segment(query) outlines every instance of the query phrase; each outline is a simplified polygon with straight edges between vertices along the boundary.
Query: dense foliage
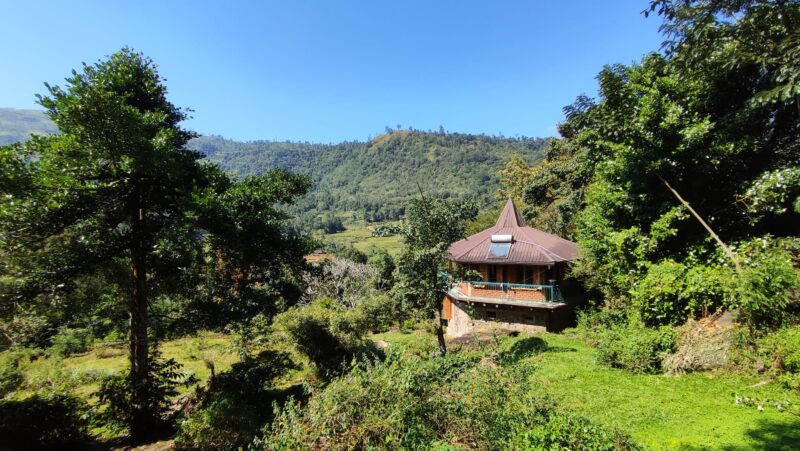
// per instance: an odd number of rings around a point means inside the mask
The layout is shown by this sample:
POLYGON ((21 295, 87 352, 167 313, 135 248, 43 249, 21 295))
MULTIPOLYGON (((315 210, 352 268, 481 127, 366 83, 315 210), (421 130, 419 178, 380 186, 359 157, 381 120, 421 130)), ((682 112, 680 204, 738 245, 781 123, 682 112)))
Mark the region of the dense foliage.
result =
POLYGON ((506 190, 522 194, 528 206, 524 213, 535 226, 576 239, 584 255, 574 272, 608 304, 636 311, 641 321, 650 326, 672 325, 722 309, 739 309, 739 320, 754 329, 773 329, 792 322, 798 310, 797 232, 800 228, 800 210, 795 209, 800 193, 796 171, 800 158, 800 111, 797 107, 797 65, 793 57, 799 49, 800 9, 797 2, 714 2, 700 1, 654 1, 651 10, 662 15, 667 39, 665 54, 651 54, 632 66, 610 65, 598 74, 599 98, 580 97, 565 110, 567 120, 559 126, 562 138, 549 144, 543 163, 526 169, 518 160, 505 167, 506 174, 518 173, 530 182, 523 188, 505 182, 506 190))
POLYGON ((312 192, 300 201, 294 211, 300 215, 303 227, 312 227, 320 224, 320 217, 332 212, 339 214, 354 212, 357 218, 372 221, 398 219, 405 215, 407 202, 422 189, 431 197, 460 200, 473 199, 481 206, 494 205, 499 184, 496 172, 512 154, 518 154, 529 164, 539 161, 545 140, 529 138, 509 138, 449 133, 397 130, 365 142, 348 142, 332 145, 263 141, 240 143, 211 136, 194 139, 190 146, 207 155, 211 160, 237 175, 260 174, 274 168, 284 168, 309 176, 315 184, 312 192))
POLYGON ((652 53, 633 65, 611 65, 600 71, 598 98, 580 97, 566 109, 560 139, 536 140, 397 130, 368 141, 327 145, 267 142, 237 143, 214 137, 197 138, 179 126, 186 114, 166 100, 166 90, 152 62, 127 48, 74 74, 40 101, 61 133, 0 148, 0 331, 11 350, 0 355, 0 396, 37 392, 25 399, 0 400, 0 432, 16 432, 22 447, 71 444, 86 440, 87 407, 62 393, 76 388, 59 366, 68 356, 87 352, 99 337, 116 343, 128 331, 130 372, 73 375, 100 386, 98 418, 104 427, 128 427, 135 437, 173 416, 178 384, 196 382, 172 359, 163 360, 150 348, 151 338, 210 329, 233 331, 241 361, 217 375, 211 358, 206 362, 212 374, 183 407, 176 445, 187 448, 444 449, 635 449, 627 437, 563 410, 530 388, 542 353, 576 351, 552 348, 540 337, 522 337, 500 353, 497 332, 486 341, 461 340, 448 355, 441 315, 448 245, 494 222, 496 212, 476 213, 500 196, 518 199, 530 224, 577 241, 583 253, 571 272, 587 286, 596 308, 582 314, 575 333, 596 347, 590 356, 604 365, 638 374, 697 371, 726 364, 734 340, 733 363, 776 380, 784 394, 800 390, 800 63, 800 1, 654 0, 647 12, 662 15, 667 39, 662 53, 652 53), (303 214, 297 225, 339 234, 349 219, 405 219, 404 223, 376 226, 374 236, 403 235, 405 247, 397 263, 386 252, 366 254, 345 246, 330 248, 336 259, 309 266, 302 258, 312 245, 287 226, 293 212, 303 214), (433 320, 439 355, 429 345, 403 353, 388 342, 367 337, 409 319, 433 320), (30 380, 22 368, 46 352, 57 377, 30 380))
POLYGON ((263 351, 256 355, 247 357, 227 371, 212 377, 207 388, 196 393, 194 405, 179 424, 176 444, 178 448, 217 450, 240 449, 248 444, 256 435, 262 425, 271 419, 273 402, 282 401, 283 393, 274 389, 275 381, 289 371, 297 367, 287 354, 273 351, 263 351))
POLYGON ((83 446, 90 442, 89 432, 88 405, 83 401, 73 396, 60 394, 35 395, 22 400, 0 400, 0 445, 12 449, 54 449, 75 448, 83 446))
POLYGON ((307 406, 303 407, 290 403, 281 411, 273 424, 264 429, 264 434, 256 443, 257 449, 299 449, 303 448, 338 449, 422 449, 455 447, 470 449, 625 449, 635 448, 625 436, 591 425, 587 421, 557 412, 553 403, 526 390, 529 367, 512 365, 504 367, 479 364, 475 356, 455 354, 434 358, 422 358, 407 354, 391 353, 384 362, 364 363, 312 396, 307 406))
MULTIPOLYGON (((154 381, 148 354, 150 331, 164 328, 160 321, 150 321, 151 308, 164 316, 175 305, 189 305, 193 312, 213 314, 216 324, 239 316, 272 311, 286 284, 286 269, 303 267, 302 257, 308 247, 305 241, 287 232, 284 222, 289 216, 275 204, 289 204, 309 189, 307 178, 281 170, 233 181, 216 166, 200 161, 201 155, 185 147, 192 134, 179 126, 187 114, 166 100, 166 89, 152 60, 126 48, 95 64, 73 72, 65 87, 48 86, 49 94, 39 98, 61 133, 0 148, 0 293, 3 297, 0 314, 8 331, 21 324, 32 334, 28 337, 5 333, 10 344, 41 344, 56 326, 88 326, 96 316, 121 318, 127 313, 130 369, 126 384, 131 393, 126 402, 129 424, 134 435, 144 434, 161 413, 151 405, 148 387, 154 381)), ((68 353, 71 341, 55 342, 68 353)))
POLYGON ((440 273, 447 261, 447 251, 450 245, 465 236, 467 222, 475 218, 477 211, 475 204, 433 199, 423 196, 411 200, 408 209, 408 217, 403 230, 403 234, 406 246, 398 262, 398 278, 394 291, 407 308, 420 312, 423 317, 433 318, 439 345, 439 352, 443 355, 447 352, 441 315, 445 287, 440 273))

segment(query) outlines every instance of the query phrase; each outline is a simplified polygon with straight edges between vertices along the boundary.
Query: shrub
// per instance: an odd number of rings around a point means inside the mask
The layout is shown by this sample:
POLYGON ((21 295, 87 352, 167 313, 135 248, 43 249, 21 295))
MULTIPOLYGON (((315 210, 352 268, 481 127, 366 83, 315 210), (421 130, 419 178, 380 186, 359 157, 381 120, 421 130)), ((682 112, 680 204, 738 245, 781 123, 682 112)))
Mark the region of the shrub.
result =
POLYGON ((20 350, 8 350, 0 354, 0 400, 21 387, 25 379, 22 371, 20 368, 20 361, 25 357, 25 353, 20 350))
POLYGON ((758 340, 756 344, 758 358, 775 372, 779 380, 788 388, 800 392, 800 325, 788 328, 784 328, 777 331, 758 340))
POLYGON ((377 249, 370 255, 367 264, 376 271, 376 277, 374 282, 374 286, 379 289, 383 289, 390 290, 394 284, 394 274, 396 267, 394 260, 386 251, 377 249))
POLYGON ((200 394, 201 401, 198 407, 179 423, 176 445, 182 448, 205 449, 235 449, 243 447, 252 440, 263 424, 270 420, 272 412, 272 403, 279 398, 273 388, 273 382, 291 369, 297 368, 287 354, 273 351, 265 351, 254 357, 248 357, 244 361, 234 364, 230 370, 220 374, 212 380, 206 392, 200 394))
POLYGON ((319 302, 306 306, 293 309, 276 316, 273 325, 273 339, 279 345, 287 345, 306 358, 314 365, 317 375, 325 381, 343 372, 354 359, 365 354, 375 354, 377 351, 371 341, 363 339, 370 326, 361 310, 344 310, 327 307, 319 302))
POLYGON ((261 424, 258 420, 260 416, 258 411, 248 404, 243 404, 224 397, 213 396, 211 400, 202 408, 194 412, 179 424, 179 429, 175 444, 178 449, 227 450, 239 449, 251 441, 258 431, 261 424))
MULTIPOLYGON (((549 399, 533 396, 525 383, 531 370, 528 365, 511 365, 506 367, 478 364, 478 357, 455 354, 427 359, 391 351, 385 362, 361 363, 349 373, 313 394, 306 407, 289 402, 253 444, 256 449, 409 449, 456 448, 473 449, 506 449, 526 443, 523 438, 525 433, 545 426, 556 413, 555 406, 549 399)), ((564 428, 550 443, 580 443, 571 436, 580 436, 580 431, 569 431, 564 428)), ((586 432, 595 432, 601 429, 590 429, 586 432)))
POLYGON ((637 445, 631 442, 630 438, 620 432, 608 430, 593 424, 581 417, 562 414, 556 414, 551 416, 541 425, 529 431, 524 432, 515 437, 512 442, 511 449, 542 450, 585 450, 589 451, 612 450, 621 450, 640 449, 637 445))
POLYGON ((72 449, 84 445, 89 441, 88 431, 88 406, 77 398, 65 395, 57 395, 46 397, 35 395, 22 400, 10 400, 0 401, 0 448, 7 447, 14 449, 72 449))
POLYGON ((605 307, 601 308, 592 308, 578 312, 577 317, 577 326, 575 330, 576 333, 591 344, 595 346, 600 335, 609 329, 620 326, 625 326, 628 322, 628 312, 620 308, 614 308, 605 307))
POLYGON ((306 279, 307 286, 306 299, 311 300, 322 298, 328 298, 337 306, 345 308, 355 308, 361 299, 377 294, 374 287, 375 281, 379 276, 377 269, 360 262, 353 261, 342 258, 321 265, 318 271, 307 274, 306 279))
POLYGON ((779 249, 769 249, 754 256, 740 279, 738 290, 737 303, 740 309, 738 320, 753 330, 769 330, 778 328, 787 323, 798 309, 797 301, 800 290, 800 270, 794 267, 791 256, 787 251, 779 249))
POLYGON ((173 359, 163 360, 155 344, 149 355, 149 377, 144 381, 146 397, 140 400, 135 400, 133 396, 133 382, 128 371, 108 377, 102 381, 100 389, 95 395, 106 408, 101 414, 100 419, 113 429, 124 430, 130 425, 134 418, 134 414, 138 409, 143 409, 151 414, 152 427, 162 427, 166 422, 166 415, 169 411, 172 398, 178 394, 177 386, 188 386, 196 382, 196 378, 192 375, 188 376, 180 371, 182 366, 173 359))
POLYGON ((94 337, 89 329, 71 328, 63 328, 52 340, 52 345, 50 349, 57 355, 66 356, 87 352, 92 344, 94 337))
POLYGON ((14 313, 14 314, 8 321, 0 321, 0 336, 4 337, 2 340, 18 345, 25 346, 43 347, 47 346, 49 337, 53 332, 53 328, 49 320, 32 309, 28 309, 22 308, 14 313))
POLYGON ((362 300, 359 304, 357 308, 363 316, 366 327, 373 332, 386 332, 396 320, 396 305, 390 297, 384 294, 380 294, 362 300))
POLYGON ((632 301, 636 307, 643 322, 648 326, 677 325, 683 324, 687 319, 699 316, 723 307, 730 296, 728 289, 731 285, 732 273, 724 267, 701 265, 688 266, 671 260, 649 266, 646 274, 631 291, 632 301))
POLYGON ((638 324, 627 324, 629 325, 610 328, 600 336, 597 344, 598 360, 603 364, 637 373, 654 374, 662 371, 662 360, 675 351, 678 333, 671 328, 665 326, 656 329, 648 328, 638 324))

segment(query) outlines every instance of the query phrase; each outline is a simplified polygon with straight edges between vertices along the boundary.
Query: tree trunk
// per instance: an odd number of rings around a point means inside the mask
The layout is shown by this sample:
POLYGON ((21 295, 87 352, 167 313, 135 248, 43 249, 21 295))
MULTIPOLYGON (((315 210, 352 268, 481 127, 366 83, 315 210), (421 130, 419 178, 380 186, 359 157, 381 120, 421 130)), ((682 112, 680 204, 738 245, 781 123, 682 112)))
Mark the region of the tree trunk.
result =
POLYGON ((434 312, 434 326, 438 342, 440 356, 445 356, 447 351, 446 348, 446 344, 444 336, 442 320, 442 314, 443 302, 440 296, 437 300, 437 305, 434 312))
POLYGON ((145 212, 141 194, 141 187, 137 191, 136 205, 132 209, 131 281, 132 285, 131 296, 129 308, 130 322, 129 350, 130 368, 130 374, 132 385, 132 413, 130 428, 131 435, 135 438, 143 435, 151 424, 152 413, 148 411, 147 406, 148 353, 148 330, 147 319, 148 309, 146 287, 146 243, 145 212))

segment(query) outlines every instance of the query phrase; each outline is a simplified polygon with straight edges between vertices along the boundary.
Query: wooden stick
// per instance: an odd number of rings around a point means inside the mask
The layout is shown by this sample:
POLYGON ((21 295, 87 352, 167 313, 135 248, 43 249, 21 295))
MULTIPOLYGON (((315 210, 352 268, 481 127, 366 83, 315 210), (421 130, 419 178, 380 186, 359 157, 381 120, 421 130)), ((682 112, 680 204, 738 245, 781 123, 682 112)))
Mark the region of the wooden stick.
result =
POLYGON ((734 264, 738 275, 742 275, 742 271, 740 263, 732 251, 703 219, 677 191, 662 177, 658 174, 655 174, 675 196, 692 214, 716 241, 730 259, 734 264))

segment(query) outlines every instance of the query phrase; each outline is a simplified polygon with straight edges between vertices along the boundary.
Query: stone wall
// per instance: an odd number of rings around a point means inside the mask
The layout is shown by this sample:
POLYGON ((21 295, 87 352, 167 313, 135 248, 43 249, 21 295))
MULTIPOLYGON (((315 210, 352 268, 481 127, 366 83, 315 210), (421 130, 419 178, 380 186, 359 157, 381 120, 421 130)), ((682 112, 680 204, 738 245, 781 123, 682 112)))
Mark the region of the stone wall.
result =
POLYGON ((539 332, 548 330, 551 312, 547 309, 522 307, 505 305, 476 304, 452 300, 452 318, 448 321, 447 335, 455 337, 460 336, 475 329, 488 328, 496 328, 526 332, 539 332))

